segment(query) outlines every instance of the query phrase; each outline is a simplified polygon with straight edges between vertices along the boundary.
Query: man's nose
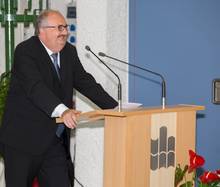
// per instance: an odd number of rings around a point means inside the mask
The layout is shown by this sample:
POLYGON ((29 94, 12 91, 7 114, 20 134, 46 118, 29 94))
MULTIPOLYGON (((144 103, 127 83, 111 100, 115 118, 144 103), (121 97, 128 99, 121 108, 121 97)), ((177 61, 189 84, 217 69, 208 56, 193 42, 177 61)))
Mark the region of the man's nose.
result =
POLYGON ((62 29, 61 33, 66 35, 69 34, 68 28, 63 28, 63 31, 62 29))

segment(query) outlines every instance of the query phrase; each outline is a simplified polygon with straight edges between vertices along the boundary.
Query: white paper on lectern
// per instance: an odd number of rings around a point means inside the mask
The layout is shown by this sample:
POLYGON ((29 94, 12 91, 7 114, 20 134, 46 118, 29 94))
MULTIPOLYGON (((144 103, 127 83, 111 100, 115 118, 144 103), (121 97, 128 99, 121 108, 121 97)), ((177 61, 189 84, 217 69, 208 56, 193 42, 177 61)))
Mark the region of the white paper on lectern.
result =
MULTIPOLYGON (((134 103, 130 102, 128 103, 122 103, 122 109, 135 109, 143 105, 140 103, 134 103)), ((116 110, 118 107, 117 105, 116 110)))

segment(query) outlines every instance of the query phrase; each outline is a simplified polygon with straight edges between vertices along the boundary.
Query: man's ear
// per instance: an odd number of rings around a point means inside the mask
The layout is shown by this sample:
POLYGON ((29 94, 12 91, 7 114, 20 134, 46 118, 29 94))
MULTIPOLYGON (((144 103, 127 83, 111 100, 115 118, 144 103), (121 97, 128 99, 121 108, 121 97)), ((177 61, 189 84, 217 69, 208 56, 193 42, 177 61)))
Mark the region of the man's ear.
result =
POLYGON ((39 35, 38 33, 39 38, 43 40, 44 37, 45 39, 45 29, 41 28, 39 28, 39 35))
POLYGON ((43 28, 39 28, 39 35, 43 33, 44 33, 44 29, 43 28))

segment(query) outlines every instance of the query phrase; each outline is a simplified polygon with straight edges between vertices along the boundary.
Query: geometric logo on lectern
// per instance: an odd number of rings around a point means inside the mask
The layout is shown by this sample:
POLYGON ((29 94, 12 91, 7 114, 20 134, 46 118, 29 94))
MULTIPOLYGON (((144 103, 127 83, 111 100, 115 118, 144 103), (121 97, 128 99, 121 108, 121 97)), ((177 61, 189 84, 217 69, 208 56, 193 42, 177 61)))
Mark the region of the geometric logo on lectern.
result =
POLYGON ((151 170, 156 170, 161 168, 164 167, 164 168, 173 167, 175 166, 175 137, 172 136, 168 137, 167 136, 167 127, 163 126, 159 129, 159 135, 158 139, 155 140, 151 139, 151 158, 150 162, 151 166, 151 170))

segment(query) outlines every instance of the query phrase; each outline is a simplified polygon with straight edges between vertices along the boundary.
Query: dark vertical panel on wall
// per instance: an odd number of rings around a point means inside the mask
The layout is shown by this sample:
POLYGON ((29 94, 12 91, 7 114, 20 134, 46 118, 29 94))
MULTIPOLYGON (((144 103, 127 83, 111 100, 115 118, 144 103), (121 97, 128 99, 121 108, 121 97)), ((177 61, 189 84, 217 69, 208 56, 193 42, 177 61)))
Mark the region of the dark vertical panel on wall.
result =
MULTIPOLYGON (((211 85, 213 78, 220 78, 220 0, 178 0, 130 0, 130 27, 129 45, 130 54, 129 58, 130 62, 153 70, 161 73, 165 76, 167 83, 167 101, 169 105, 182 103, 189 104, 206 105, 206 110, 200 113, 197 123, 197 152, 203 155, 206 159, 206 167, 210 169, 217 169, 220 165, 220 143, 219 139, 220 129, 220 105, 213 105, 211 102, 211 85)), ((129 85, 129 97, 130 101, 142 102, 146 106, 151 106, 160 105, 161 88, 160 85, 160 78, 141 71, 130 68, 129 85)))

